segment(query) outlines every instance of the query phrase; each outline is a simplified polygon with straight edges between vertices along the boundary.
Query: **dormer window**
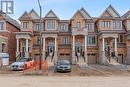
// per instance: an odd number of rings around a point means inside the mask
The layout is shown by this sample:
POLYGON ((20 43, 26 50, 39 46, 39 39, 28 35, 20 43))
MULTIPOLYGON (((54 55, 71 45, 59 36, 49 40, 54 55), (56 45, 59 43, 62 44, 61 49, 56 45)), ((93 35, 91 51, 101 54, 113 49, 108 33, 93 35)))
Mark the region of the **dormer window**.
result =
POLYGON ((0 22, 0 30, 4 30, 4 22, 0 22))
POLYGON ((28 29, 29 27, 29 22, 23 22, 23 27, 24 29, 28 29))
POLYGON ((54 30, 55 28, 55 21, 47 21, 47 29, 50 30, 54 30))

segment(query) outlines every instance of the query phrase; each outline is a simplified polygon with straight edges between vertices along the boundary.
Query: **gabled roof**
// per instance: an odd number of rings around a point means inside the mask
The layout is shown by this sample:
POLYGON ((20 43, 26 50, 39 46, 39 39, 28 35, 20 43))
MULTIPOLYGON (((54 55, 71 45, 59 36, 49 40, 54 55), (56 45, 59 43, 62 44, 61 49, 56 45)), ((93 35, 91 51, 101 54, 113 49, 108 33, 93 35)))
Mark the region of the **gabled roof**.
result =
POLYGON ((130 10, 126 12, 122 17, 124 19, 130 19, 130 10))
POLYGON ((26 18, 32 19, 30 15, 25 11, 19 19, 19 20, 24 19, 28 19, 26 18))
POLYGON ((55 13, 51 10, 45 15, 45 18, 54 18, 59 19, 55 13))
POLYGON ((40 17, 33 8, 29 13, 30 17, 33 19, 39 19, 40 17))
POLYGON ((71 19, 74 19, 77 14, 80 13, 84 19, 92 19, 92 18, 84 8, 81 8, 81 9, 77 11, 71 19))
POLYGON ((121 18, 120 14, 114 9, 112 5, 109 5, 108 7, 102 14, 99 18, 121 18))
POLYGON ((5 21, 9 22, 9 23, 18 28, 20 28, 20 27, 19 23, 15 20, 13 19, 5 13, 1 11, 0 10, 0 14, 5 20, 5 21))

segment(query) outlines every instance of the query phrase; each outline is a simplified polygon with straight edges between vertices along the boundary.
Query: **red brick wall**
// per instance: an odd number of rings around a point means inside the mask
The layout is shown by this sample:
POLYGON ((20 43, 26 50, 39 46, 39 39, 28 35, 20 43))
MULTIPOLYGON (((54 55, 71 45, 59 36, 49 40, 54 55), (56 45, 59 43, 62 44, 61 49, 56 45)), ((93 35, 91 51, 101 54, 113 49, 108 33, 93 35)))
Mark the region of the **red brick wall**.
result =
POLYGON ((0 32, 0 35, 7 37, 8 39, 7 47, 9 55, 10 55, 10 62, 14 61, 15 59, 15 54, 16 56, 15 52, 16 54, 16 36, 15 32, 18 32, 20 30, 8 22, 6 22, 6 27, 7 31, 3 32, 0 32))

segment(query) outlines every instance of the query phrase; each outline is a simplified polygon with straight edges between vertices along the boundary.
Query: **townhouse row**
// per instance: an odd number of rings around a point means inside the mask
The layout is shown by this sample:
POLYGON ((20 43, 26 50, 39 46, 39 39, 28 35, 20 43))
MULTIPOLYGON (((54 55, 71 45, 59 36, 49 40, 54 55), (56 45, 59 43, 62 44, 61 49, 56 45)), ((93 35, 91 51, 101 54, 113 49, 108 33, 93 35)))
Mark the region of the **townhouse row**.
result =
MULTIPOLYGON (((101 17, 91 17, 89 13, 83 8, 79 9, 73 16, 70 20, 60 20, 60 18, 51 10, 40 20, 38 13, 32 9, 29 13, 25 11, 21 17, 19 18, 20 24, 20 28, 16 30, 21 30, 16 32, 15 31, 16 37, 16 58, 27 57, 25 58, 31 57, 35 59, 35 60, 39 60, 40 54, 40 48, 42 52, 42 60, 46 60, 46 59, 50 62, 48 63, 53 63, 60 59, 65 59, 69 60, 74 64, 94 64, 98 63, 99 64, 118 63, 123 64, 125 63, 130 64, 130 33, 129 35, 130 29, 130 11, 126 12, 122 17, 110 4, 105 10, 100 16, 101 17), (42 45, 41 47, 40 45, 40 40, 42 45), (42 37, 41 39, 40 37, 40 33, 42 37)), ((2 28, 1 26, 4 26, 2 20, 0 22, 0 33, 2 28)))

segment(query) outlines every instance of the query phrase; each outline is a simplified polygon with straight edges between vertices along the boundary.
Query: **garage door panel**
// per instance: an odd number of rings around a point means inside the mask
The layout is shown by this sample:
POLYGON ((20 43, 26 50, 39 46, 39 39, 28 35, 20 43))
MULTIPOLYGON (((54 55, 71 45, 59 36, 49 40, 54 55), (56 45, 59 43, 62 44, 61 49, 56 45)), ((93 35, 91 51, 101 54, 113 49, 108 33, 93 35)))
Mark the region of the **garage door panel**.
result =
POLYGON ((118 57, 118 63, 122 64, 123 62, 123 57, 124 56, 120 55, 118 57))
POLYGON ((97 59, 95 54, 88 54, 88 64, 96 64, 97 63, 97 59))

